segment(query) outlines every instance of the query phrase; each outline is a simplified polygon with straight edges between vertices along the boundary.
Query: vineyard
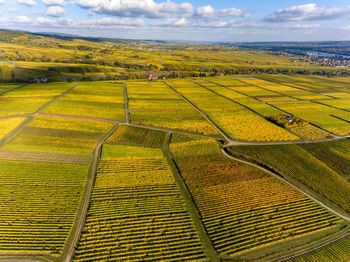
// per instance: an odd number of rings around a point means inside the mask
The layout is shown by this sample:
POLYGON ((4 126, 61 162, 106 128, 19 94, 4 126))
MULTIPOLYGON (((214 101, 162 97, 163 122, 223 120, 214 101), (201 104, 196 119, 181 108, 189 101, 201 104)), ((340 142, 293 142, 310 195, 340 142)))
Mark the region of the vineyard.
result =
MULTIPOLYGON (((344 178, 344 177, 329 167, 323 162, 317 158, 319 153, 317 149, 315 153, 311 153, 303 149, 303 147, 298 145, 271 145, 273 146, 251 147, 253 146, 235 147, 230 147, 229 150, 233 155, 265 165, 279 173, 294 178, 313 189, 319 193, 332 201, 347 211, 350 211, 350 204, 348 196, 350 192, 350 185, 344 178), (284 159, 293 159, 292 165, 284 159), (317 156, 316 158, 313 154, 317 156)), ((331 157, 328 161, 337 161, 338 155, 330 153, 331 157)), ((305 147, 312 150, 312 146, 306 145, 305 147)))
POLYGON ((217 131, 197 112, 188 104, 184 101, 172 91, 163 83, 130 82, 128 85, 128 93, 131 118, 131 123, 182 130, 212 135, 218 135, 217 131))
POLYGON ((76 165, 30 162, 6 161, 0 159, 0 177, 1 181, 0 204, 0 252, 13 252, 17 251, 36 252, 51 254, 56 256, 61 253, 73 224, 86 178, 87 169, 88 165, 76 165))
POLYGON ((162 147, 164 143, 166 137, 166 133, 161 131, 132 126, 122 125, 113 134, 107 141, 107 143, 114 144, 129 144, 146 146, 153 147, 162 147))
POLYGON ((106 83, 102 82, 100 83, 83 83, 74 89, 74 91, 66 95, 57 102, 51 105, 43 111, 44 113, 80 116, 92 117, 119 120, 124 120, 124 101, 123 96, 124 88, 122 84, 115 83, 106 83))
MULTIPOLYGON (((349 78, 330 79, 316 76, 291 77, 278 75, 237 75, 230 76, 147 81, 142 80, 30 84, 0 84, 0 259, 61 262, 66 261, 271 261, 285 258, 293 261, 348 261, 348 238, 338 239, 339 235, 348 235, 350 217, 350 145, 349 78)), ((80 73, 66 64, 66 76, 80 73)), ((98 77, 100 73, 91 69, 85 76, 98 77)))
POLYGON ((99 163, 95 185, 93 191, 91 202, 84 230, 75 253, 74 261, 111 261, 115 260, 136 261, 202 261, 207 260, 198 235, 194 229, 192 220, 186 209, 186 205, 169 167, 160 149, 154 149, 121 145, 107 145, 103 147, 102 156, 99 163))
POLYGON ((203 223, 216 250, 223 255, 233 255, 282 240, 328 228, 337 224, 339 219, 304 196, 291 188, 257 169, 231 161, 222 156, 217 143, 207 139, 184 138, 180 135, 174 135, 170 147, 172 153, 185 182, 191 193, 201 214, 203 223))
POLYGON ((350 260, 350 254, 349 249, 350 241, 350 237, 346 237, 346 238, 340 240, 336 242, 321 248, 315 251, 306 254, 301 256, 298 256, 294 258, 286 260, 288 262, 310 262, 327 261, 331 261, 346 262, 350 260))
POLYGON ((180 81, 168 81, 168 84, 174 88, 188 99, 204 112, 232 139, 260 141, 268 141, 275 140, 279 141, 292 140, 297 140, 298 137, 275 125, 240 104, 218 95, 193 82, 186 80, 182 80, 180 81))

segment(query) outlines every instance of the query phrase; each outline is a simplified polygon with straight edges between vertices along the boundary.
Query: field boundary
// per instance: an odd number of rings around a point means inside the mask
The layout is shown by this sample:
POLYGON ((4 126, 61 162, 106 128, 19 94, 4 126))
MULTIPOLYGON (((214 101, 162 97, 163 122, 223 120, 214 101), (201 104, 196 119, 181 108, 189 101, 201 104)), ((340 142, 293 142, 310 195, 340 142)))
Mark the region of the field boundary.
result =
POLYGON ((104 142, 108 139, 119 126, 120 124, 118 123, 97 143, 94 149, 93 153, 94 157, 91 165, 89 169, 90 176, 87 179, 84 192, 83 192, 79 209, 80 212, 77 212, 76 218, 74 222, 74 225, 68 238, 65 249, 62 254, 67 253, 63 260, 63 261, 67 262, 71 262, 75 249, 75 248, 78 243, 86 218, 90 204, 90 200, 97 172, 97 168, 101 154, 102 150, 102 146, 104 142))
POLYGON ((3 95, 11 92, 19 89, 24 87, 28 85, 29 84, 24 84, 20 86, 9 90, 5 91, 1 93, 0 94, 1 97, 3 95))
POLYGON ((350 230, 347 230, 347 231, 339 236, 337 236, 326 241, 311 248, 306 249, 298 252, 294 254, 289 255, 284 257, 272 260, 271 262, 283 262, 293 258, 296 258, 300 256, 305 255, 311 252, 316 251, 324 247, 326 247, 349 236, 350 236, 350 230))
POLYGON ((181 175, 181 173, 170 151, 169 146, 171 140, 172 134, 168 133, 164 143, 163 149, 163 153, 168 161, 168 163, 171 169, 176 182, 185 200, 188 207, 188 211, 193 219, 196 230, 199 234, 202 244, 205 249, 204 251, 209 257, 211 262, 219 262, 220 260, 218 254, 214 248, 212 243, 200 218, 201 217, 197 207, 181 175))
POLYGON ((125 119, 126 123, 130 123, 130 118, 129 105, 129 101, 127 87, 127 85, 124 81, 123 87, 124 85, 124 103, 125 115, 125 119))
POLYGON ((319 200, 315 198, 312 194, 301 188, 297 185, 289 180, 284 176, 279 175, 277 172, 274 172, 266 168, 254 163, 247 160, 240 159, 233 156, 228 153, 225 148, 221 148, 222 153, 227 157, 233 160, 252 166, 257 168, 271 175, 276 178, 295 189, 315 202, 331 212, 342 219, 348 222, 350 222, 350 216, 341 213, 319 200))
POLYGON ((225 138, 226 142, 227 141, 231 139, 226 135, 224 131, 219 128, 210 118, 195 105, 184 96, 177 91, 167 83, 164 80, 163 82, 164 84, 181 98, 189 104, 203 117, 225 138))

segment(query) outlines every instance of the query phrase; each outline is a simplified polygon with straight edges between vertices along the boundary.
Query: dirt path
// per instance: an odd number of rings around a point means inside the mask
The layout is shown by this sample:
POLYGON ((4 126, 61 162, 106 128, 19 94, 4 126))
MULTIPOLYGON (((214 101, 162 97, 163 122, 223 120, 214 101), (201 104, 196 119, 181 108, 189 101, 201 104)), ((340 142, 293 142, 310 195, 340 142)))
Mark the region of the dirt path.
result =
POLYGON ((142 144, 144 141, 149 131, 149 129, 146 129, 144 132, 144 133, 138 142, 138 144, 142 144))
POLYGON ((12 92, 13 91, 17 90, 26 86, 27 86, 27 84, 23 84, 25 85, 22 85, 18 87, 5 91, 1 93, 0 92, 0 96, 5 94, 8 93, 12 92))
POLYGON ((182 177, 179 169, 175 161, 171 152, 170 151, 169 146, 171 138, 171 134, 169 133, 165 143, 162 150, 164 155, 168 160, 168 162, 174 176, 175 180, 178 185, 181 192, 185 200, 188 207, 188 211, 193 219, 194 225, 200 237, 202 243, 208 256, 212 262, 220 262, 219 256, 214 247, 201 220, 201 217, 198 209, 193 199, 191 194, 186 185, 182 177))
POLYGON ((345 233, 341 234, 341 235, 330 239, 322 243, 311 248, 306 249, 298 252, 294 254, 290 255, 277 259, 276 259, 271 262, 281 262, 294 258, 307 254, 311 252, 316 251, 333 243, 343 239, 349 236, 350 236, 350 231, 346 231, 345 233))
POLYGON ((221 148, 222 153, 227 157, 233 160, 252 166, 257 168, 269 174, 287 184, 293 188, 300 192, 320 205, 339 217, 348 222, 350 222, 350 218, 348 215, 344 215, 335 210, 322 202, 318 200, 313 196, 312 195, 301 188, 284 177, 282 177, 261 166, 248 161, 237 158, 228 154, 224 148, 221 148))
POLYGON ((130 119, 129 104, 129 100, 128 96, 127 87, 126 83, 124 83, 124 98, 125 114, 125 119, 126 123, 130 123, 130 119))
POLYGON ((65 262, 70 262, 74 253, 75 248, 78 242, 84 225, 85 219, 87 215, 95 179, 97 172, 97 168, 101 152, 102 145, 109 136, 118 128, 119 124, 116 124, 96 145, 94 151, 94 156, 93 163, 91 169, 91 173, 89 177, 86 185, 86 189, 82 198, 83 203, 81 204, 82 210, 76 219, 74 223, 75 223, 74 227, 75 229, 71 233, 72 240, 68 243, 68 249, 66 257, 64 259, 65 262))

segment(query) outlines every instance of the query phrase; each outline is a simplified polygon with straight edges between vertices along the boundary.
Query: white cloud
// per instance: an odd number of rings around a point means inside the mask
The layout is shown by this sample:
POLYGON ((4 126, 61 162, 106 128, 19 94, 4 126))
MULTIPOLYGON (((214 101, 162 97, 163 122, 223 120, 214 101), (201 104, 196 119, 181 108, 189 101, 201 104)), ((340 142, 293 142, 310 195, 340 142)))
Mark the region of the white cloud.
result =
POLYGON ((65 4, 64 0, 42 0, 43 3, 48 6, 54 5, 57 6, 63 6, 65 4))
POLYGON ((95 27, 101 27, 120 26, 144 26, 144 21, 141 19, 134 19, 126 18, 122 19, 108 18, 101 18, 103 19, 95 20, 88 20, 77 22, 77 25, 95 27))
POLYGON ((212 7, 209 5, 205 6, 203 6, 196 9, 196 11, 193 16, 195 18, 204 20, 209 21, 217 20, 221 18, 236 17, 248 17, 251 15, 250 14, 247 10, 234 8, 222 9, 217 11, 212 7))
POLYGON ((300 21, 326 20, 339 18, 350 14, 350 7, 330 7, 332 8, 324 7, 318 7, 315 3, 306 4, 297 6, 293 6, 281 9, 279 9, 270 15, 265 18, 266 21, 273 22, 279 22, 300 21))
POLYGON ((0 5, 3 4, 4 4, 4 0, 0 0, 0 5))
POLYGON ((32 22, 32 19, 26 16, 17 16, 13 18, 13 22, 20 24, 27 24, 32 22))
POLYGON ((92 8, 92 12, 98 13, 126 17, 137 17, 158 18, 162 18, 170 16, 174 14, 180 14, 182 15, 194 12, 193 11, 193 6, 189 3, 185 2, 180 4, 175 3, 169 0, 165 2, 157 3, 152 0, 76 0, 76 2, 80 7, 87 8, 92 8))
POLYGON ((58 17, 63 16, 65 14, 65 10, 60 6, 49 6, 47 11, 46 14, 47 16, 58 17))
POLYGON ((169 27, 186 27, 190 25, 190 22, 185 18, 175 19, 177 18, 169 18, 171 19, 163 20, 153 21, 149 24, 152 26, 169 27))
POLYGON ((288 28, 297 29, 306 29, 319 28, 320 26, 320 24, 296 24, 291 26, 288 28))
POLYGON ((38 4, 33 0, 17 0, 17 3, 20 4, 28 6, 35 6, 38 4))
POLYGON ((0 18, 0 22, 7 26, 17 26, 19 23, 23 26, 29 26, 39 28, 67 29, 65 28, 81 30, 82 29, 86 30, 93 29, 111 29, 128 28, 139 27, 144 26, 144 21, 141 19, 136 19, 126 18, 122 19, 110 18, 105 18, 94 20, 90 20, 74 21, 68 18, 59 18, 55 19, 44 17, 39 17, 33 20, 25 16, 18 16, 10 19, 6 18, 0 18))
POLYGON ((11 12, 15 13, 19 12, 18 8, 8 8, 8 11, 11 12))
POLYGON ((345 26, 340 29, 344 30, 350 30, 350 25, 346 26, 345 26))
POLYGON ((155 21, 150 23, 150 26, 169 27, 185 27, 206 28, 263 28, 267 26, 260 24, 252 22, 240 22, 232 20, 228 21, 212 21, 212 22, 196 20, 194 21, 190 21, 184 18, 180 18, 182 19, 169 19, 161 21, 155 21))

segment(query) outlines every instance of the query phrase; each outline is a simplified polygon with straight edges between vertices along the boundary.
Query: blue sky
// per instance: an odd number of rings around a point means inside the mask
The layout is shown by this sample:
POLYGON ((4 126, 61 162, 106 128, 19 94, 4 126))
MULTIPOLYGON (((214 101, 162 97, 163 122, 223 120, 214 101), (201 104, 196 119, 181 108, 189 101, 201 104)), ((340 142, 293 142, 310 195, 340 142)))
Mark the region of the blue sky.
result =
POLYGON ((24 30, 35 32, 55 32, 88 36, 136 39, 180 40, 203 41, 226 41, 230 42, 263 41, 311 41, 350 40, 350 0, 335 0, 331 1, 319 0, 302 1, 278 0, 267 1, 255 0, 226 0, 222 1, 176 0, 0 0, 0 28, 24 30))

